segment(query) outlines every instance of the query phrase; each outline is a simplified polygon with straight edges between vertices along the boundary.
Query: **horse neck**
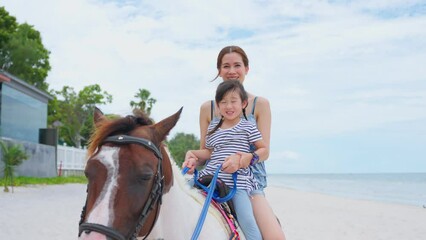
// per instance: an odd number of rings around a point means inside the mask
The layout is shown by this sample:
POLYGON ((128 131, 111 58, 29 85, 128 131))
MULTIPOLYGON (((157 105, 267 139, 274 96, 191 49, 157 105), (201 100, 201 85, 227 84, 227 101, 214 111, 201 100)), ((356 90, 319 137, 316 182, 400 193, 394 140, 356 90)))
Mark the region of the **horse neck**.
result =
POLYGON ((162 208, 160 212, 160 215, 168 214, 169 218, 169 211, 176 212, 177 217, 180 222, 183 216, 196 216, 197 220, 204 203, 205 198, 196 190, 193 188, 191 188, 187 182, 188 179, 183 176, 180 172, 181 171, 176 165, 172 163, 174 181, 172 186, 169 192, 163 195, 163 201, 162 208))
MULTIPOLYGON (((174 183, 169 192, 163 195, 163 202, 158 219, 150 236, 163 238, 166 239, 190 239, 201 213, 205 198, 196 190, 190 187, 185 178, 181 175, 180 170, 173 161, 172 164, 174 180, 174 183)), ((208 215, 204 224, 202 234, 208 235, 207 239, 226 239, 229 236, 219 211, 213 208, 209 208, 208 215)), ((200 235, 200 239, 205 239, 207 238, 202 238, 200 235)))

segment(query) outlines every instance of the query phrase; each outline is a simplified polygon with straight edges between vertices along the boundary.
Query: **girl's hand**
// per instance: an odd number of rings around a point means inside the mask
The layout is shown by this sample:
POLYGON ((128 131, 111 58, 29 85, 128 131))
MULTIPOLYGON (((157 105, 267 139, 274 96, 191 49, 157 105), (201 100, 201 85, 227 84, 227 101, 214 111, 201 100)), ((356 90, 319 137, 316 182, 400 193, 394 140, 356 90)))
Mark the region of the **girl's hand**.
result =
POLYGON ((233 154, 225 158, 223 165, 222 163, 222 168, 221 170, 226 173, 233 173, 237 171, 241 168, 241 155, 237 154, 233 154))
POLYGON ((182 168, 188 167, 190 169, 187 172, 187 174, 193 174, 195 169, 197 166, 197 162, 198 158, 190 151, 189 151, 186 153, 185 160, 182 165, 182 168))

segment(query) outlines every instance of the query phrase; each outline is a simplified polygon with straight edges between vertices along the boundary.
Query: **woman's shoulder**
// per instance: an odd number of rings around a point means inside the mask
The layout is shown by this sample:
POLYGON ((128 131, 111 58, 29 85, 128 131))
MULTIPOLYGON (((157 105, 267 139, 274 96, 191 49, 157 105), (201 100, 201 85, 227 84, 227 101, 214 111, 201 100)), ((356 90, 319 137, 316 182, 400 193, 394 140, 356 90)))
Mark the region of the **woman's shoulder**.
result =
POLYGON ((200 110, 209 110, 210 112, 211 104, 212 100, 208 100, 208 101, 203 102, 200 107, 200 110))
POLYGON ((212 101, 210 99, 209 101, 205 101, 200 107, 200 118, 203 120, 207 120, 205 121, 209 122, 211 121, 210 117, 211 118, 212 105, 212 101))
POLYGON ((258 104, 265 105, 269 105, 269 100, 266 98, 262 96, 255 96, 256 100, 256 105, 258 104))
POLYGON ((253 105, 252 110, 254 107, 255 113, 255 115, 259 115, 257 114, 260 113, 270 112, 270 104, 268 99, 264 97, 260 96, 256 96, 254 100, 253 101, 253 105))

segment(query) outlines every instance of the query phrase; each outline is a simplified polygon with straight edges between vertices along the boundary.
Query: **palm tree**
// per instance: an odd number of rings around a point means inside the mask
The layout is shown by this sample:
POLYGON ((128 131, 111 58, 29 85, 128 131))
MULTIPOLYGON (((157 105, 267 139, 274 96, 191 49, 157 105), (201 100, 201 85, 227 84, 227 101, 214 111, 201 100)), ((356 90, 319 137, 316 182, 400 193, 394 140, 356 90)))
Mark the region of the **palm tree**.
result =
POLYGON ((8 185, 9 182, 12 187, 12 192, 13 194, 14 178, 13 180, 14 176, 15 167, 18 166, 25 160, 29 157, 22 148, 22 146, 17 144, 12 144, 14 145, 8 146, 7 144, 0 140, 0 142, 2 153, 2 159, 4 163, 4 167, 3 171, 4 175, 4 192, 9 192, 8 185))
POLYGON ((137 109, 136 108, 141 110, 147 114, 149 116, 151 112, 153 106, 156 102, 156 99, 150 97, 150 93, 148 90, 144 89, 139 89, 139 91, 133 96, 141 100, 139 102, 131 101, 129 105, 135 109, 137 109))

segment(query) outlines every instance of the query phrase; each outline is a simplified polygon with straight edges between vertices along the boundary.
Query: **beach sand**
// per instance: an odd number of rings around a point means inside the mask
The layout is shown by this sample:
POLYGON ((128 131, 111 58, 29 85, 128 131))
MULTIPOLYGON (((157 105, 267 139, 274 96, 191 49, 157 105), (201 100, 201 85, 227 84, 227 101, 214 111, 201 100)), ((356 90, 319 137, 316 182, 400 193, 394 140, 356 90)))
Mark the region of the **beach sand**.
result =
POLYGON ((83 184, 68 184, 64 185, 39 186, 23 187, 14 187, 14 193, 4 193, 1 186, 0 199, 0 240, 24 240, 28 239, 35 240, 73 240, 77 239, 78 233, 78 225, 82 208, 85 202, 86 192, 86 186, 83 184))
MULTIPOLYGON (((287 240, 309 240, 313 239, 326 240, 378 240, 382 239, 391 240, 417 240, 426 239, 426 209, 419 207, 378 202, 348 199, 320 194, 303 192, 283 188, 269 187, 266 192, 268 200, 282 224, 286 234, 287 240)), ((86 186, 81 184, 68 184, 64 185, 20 187, 16 188, 14 193, 4 193, 1 187, 0 198, 0 239, 17 240, 31 239, 36 240, 59 240, 77 239, 78 223, 85 198, 85 192, 86 186)))
POLYGON ((419 240, 426 239, 426 208, 404 205, 362 200, 357 200, 314 193, 303 192, 281 188, 268 187, 266 191, 267 198, 281 222, 286 235, 287 240, 306 240, 310 239, 327 240, 405 240, 419 240))

